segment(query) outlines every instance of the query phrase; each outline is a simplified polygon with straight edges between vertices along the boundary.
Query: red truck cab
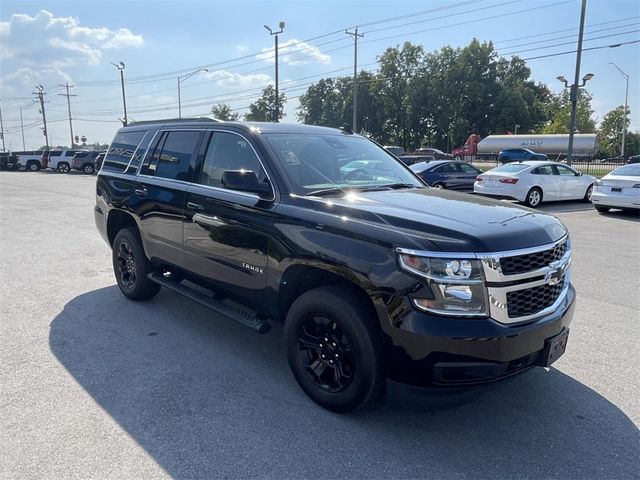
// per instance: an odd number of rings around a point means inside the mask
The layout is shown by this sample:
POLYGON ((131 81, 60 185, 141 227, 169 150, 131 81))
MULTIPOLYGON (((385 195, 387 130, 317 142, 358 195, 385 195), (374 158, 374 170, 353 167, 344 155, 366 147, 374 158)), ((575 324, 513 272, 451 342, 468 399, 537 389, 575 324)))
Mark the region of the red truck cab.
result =
POLYGON ((463 146, 452 151, 452 155, 458 160, 463 160, 467 156, 475 156, 477 153, 477 145, 481 139, 480 135, 476 134, 471 134, 468 138, 463 146))

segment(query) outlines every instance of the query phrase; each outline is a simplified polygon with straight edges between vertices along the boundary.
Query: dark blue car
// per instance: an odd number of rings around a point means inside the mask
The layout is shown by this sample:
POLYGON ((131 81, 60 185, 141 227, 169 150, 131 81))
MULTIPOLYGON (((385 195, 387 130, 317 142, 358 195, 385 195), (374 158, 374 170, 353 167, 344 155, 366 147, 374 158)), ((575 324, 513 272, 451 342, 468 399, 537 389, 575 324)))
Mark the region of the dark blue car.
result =
POLYGON ((410 166, 410 169, 429 185, 435 188, 468 191, 473 191, 474 182, 476 177, 482 173, 479 169, 463 161, 447 160, 438 160, 427 162, 421 162, 410 166))
POLYGON ((516 161, 539 160, 543 161, 548 160, 547 155, 534 152, 528 149, 523 148, 521 149, 506 149, 499 152, 498 159, 501 163, 508 163, 516 161))

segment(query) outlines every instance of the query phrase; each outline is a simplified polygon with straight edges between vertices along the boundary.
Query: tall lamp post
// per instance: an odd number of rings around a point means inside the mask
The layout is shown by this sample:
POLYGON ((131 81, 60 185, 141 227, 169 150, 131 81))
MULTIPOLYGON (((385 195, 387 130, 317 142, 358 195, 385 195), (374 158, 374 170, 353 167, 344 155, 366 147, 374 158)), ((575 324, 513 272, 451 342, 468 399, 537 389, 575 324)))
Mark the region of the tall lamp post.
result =
POLYGON ((204 68, 206 69, 199 69, 189 73, 183 76, 177 76, 178 98, 179 116, 180 120, 182 118, 181 113, 181 83, 188 79, 189 78, 201 72, 208 72, 208 69, 204 68))
POLYGON ((609 62, 609 64, 614 66, 621 74, 625 78, 626 82, 625 102, 624 109, 624 116, 622 130, 622 138, 621 155, 624 159, 625 149, 626 130, 628 99, 629 75, 625 72, 613 62, 609 62))
POLYGON ((265 25, 264 24, 264 28, 271 34, 269 35, 275 36, 275 102, 273 116, 273 121, 277 123, 279 119, 279 91, 278 68, 278 35, 284 31, 285 25, 285 21, 279 21, 279 30, 274 32, 269 26, 265 25))
POLYGON ((127 126, 128 122, 126 106, 126 101, 124 81, 123 72, 125 68, 124 62, 119 62, 119 64, 112 63, 110 63, 116 67, 119 70, 121 79, 121 85, 123 102, 124 112, 123 126, 127 126))
POLYGON ((558 76, 557 79, 564 83, 565 88, 570 89, 570 98, 572 103, 572 107, 569 130, 569 141, 567 159, 567 163, 571 165, 573 153, 573 143, 575 131, 576 115, 577 104, 578 88, 584 87, 587 81, 591 80, 595 76, 591 73, 587 73, 582 79, 582 84, 577 85, 577 82, 570 86, 568 80, 563 76, 558 76))

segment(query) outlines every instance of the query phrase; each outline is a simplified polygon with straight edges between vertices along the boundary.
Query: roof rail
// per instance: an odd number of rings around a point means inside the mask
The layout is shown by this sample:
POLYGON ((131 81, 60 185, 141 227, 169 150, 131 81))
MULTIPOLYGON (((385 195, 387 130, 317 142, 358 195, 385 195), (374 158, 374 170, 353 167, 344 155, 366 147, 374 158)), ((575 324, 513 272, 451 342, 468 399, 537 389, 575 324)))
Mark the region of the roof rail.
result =
POLYGON ((223 121, 213 117, 201 116, 203 117, 179 118, 173 118, 153 120, 139 121, 130 122, 127 126, 133 126, 153 124, 158 124, 180 122, 206 122, 219 123, 223 121))

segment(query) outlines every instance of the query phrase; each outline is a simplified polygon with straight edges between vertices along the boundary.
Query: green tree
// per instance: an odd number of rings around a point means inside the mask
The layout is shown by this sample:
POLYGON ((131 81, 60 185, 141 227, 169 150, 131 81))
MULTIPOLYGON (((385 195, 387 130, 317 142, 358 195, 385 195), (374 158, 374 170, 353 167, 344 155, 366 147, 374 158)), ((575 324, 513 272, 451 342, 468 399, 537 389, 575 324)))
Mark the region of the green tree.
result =
POLYGON ((216 118, 220 120, 227 121, 235 121, 239 119, 239 113, 233 112, 229 106, 225 104, 216 104, 211 109, 211 114, 216 118))
MULTIPOLYGON (((598 132, 600 137, 600 153, 607 157, 619 155, 621 152, 622 131, 624 118, 624 107, 621 105, 608 112, 604 117, 602 121, 598 132)), ((628 129, 630 122, 629 118, 630 110, 627 108, 627 115, 626 128, 628 129)), ((625 154, 628 154, 628 151, 625 144, 625 154)))
MULTIPOLYGON (((548 105, 550 120, 542 129, 542 133, 551 134, 569 134, 569 129, 571 106, 568 90, 564 89, 559 95, 552 96, 548 105)), ((578 88, 578 94, 576 116, 576 133, 596 133, 596 128, 595 121, 592 116, 594 112, 591 106, 592 95, 584 88, 578 88)))
MULTIPOLYGON (((245 121, 272 121, 276 103, 275 87, 269 84, 265 89, 263 89, 261 97, 249 106, 249 112, 243 116, 245 121)), ((284 106, 286 102, 286 97, 284 93, 279 93, 279 111, 278 120, 284 118, 284 106)))

